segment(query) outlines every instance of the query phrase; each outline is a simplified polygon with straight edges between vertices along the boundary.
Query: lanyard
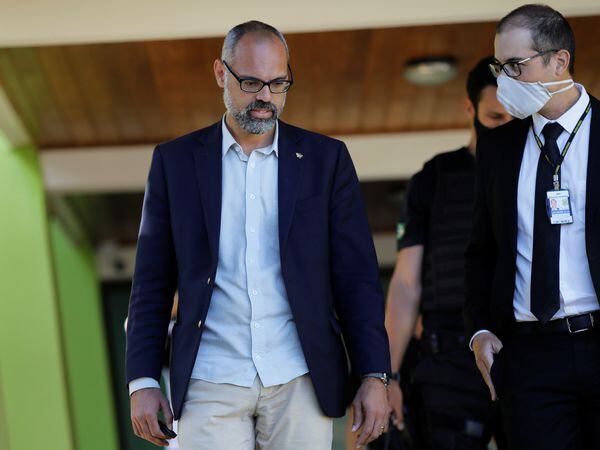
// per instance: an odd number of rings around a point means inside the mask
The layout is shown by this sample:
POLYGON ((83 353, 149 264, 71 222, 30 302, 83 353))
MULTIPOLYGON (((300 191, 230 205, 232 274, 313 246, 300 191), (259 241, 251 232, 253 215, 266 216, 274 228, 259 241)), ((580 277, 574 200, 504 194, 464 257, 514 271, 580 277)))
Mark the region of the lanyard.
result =
MULTIPOLYGON (((565 145, 560 157, 560 161, 554 169, 553 181, 555 190, 560 190, 560 180, 559 175, 562 163, 564 160, 576 135, 584 121, 591 108, 591 99, 584 112, 577 123, 574 129, 565 145)), ((542 151, 543 145, 539 137, 536 135, 532 125, 533 134, 538 145, 542 151)), ((543 154, 545 158, 550 165, 553 165, 546 154, 543 154)))

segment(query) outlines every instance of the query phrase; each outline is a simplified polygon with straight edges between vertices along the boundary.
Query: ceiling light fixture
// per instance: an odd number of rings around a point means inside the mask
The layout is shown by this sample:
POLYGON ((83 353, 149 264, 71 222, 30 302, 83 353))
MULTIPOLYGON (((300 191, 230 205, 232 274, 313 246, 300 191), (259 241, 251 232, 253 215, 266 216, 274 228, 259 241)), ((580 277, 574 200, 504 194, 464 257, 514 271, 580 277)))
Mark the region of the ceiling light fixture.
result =
POLYGON ((403 75, 412 84, 423 86, 433 86, 443 84, 454 78, 457 74, 456 61, 453 57, 426 57, 424 58, 414 59, 407 62, 405 68, 403 75))

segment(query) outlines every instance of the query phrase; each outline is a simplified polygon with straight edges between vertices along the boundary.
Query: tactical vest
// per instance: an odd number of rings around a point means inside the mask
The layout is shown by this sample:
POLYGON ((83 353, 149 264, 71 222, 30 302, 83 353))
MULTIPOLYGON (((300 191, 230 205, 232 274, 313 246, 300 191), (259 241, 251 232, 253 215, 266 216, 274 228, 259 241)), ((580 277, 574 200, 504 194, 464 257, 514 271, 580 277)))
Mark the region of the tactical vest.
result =
POLYGON ((422 291, 421 308, 423 312, 440 312, 461 311, 464 301, 464 284, 465 254, 470 236, 473 216, 475 170, 474 169, 474 159, 467 149, 462 149, 437 156, 434 160, 436 172, 436 183, 424 256, 424 267, 422 279, 422 291))

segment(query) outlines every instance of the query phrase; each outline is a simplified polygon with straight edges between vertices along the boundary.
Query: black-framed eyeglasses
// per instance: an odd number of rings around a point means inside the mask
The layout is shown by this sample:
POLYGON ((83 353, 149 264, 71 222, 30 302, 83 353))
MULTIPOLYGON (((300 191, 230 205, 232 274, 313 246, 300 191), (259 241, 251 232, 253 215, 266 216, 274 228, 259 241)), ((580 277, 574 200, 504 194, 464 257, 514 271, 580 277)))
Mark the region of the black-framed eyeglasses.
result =
POLYGON ((251 77, 241 77, 233 71, 224 59, 222 62, 228 70, 236 79, 239 82, 241 90, 248 93, 258 93, 263 89, 265 85, 268 86, 270 92, 274 94, 281 94, 287 92, 293 84, 293 75, 289 63, 287 67, 290 75, 290 79, 285 79, 279 78, 268 81, 263 81, 259 79, 251 77))
POLYGON ((521 75, 522 67, 525 63, 533 59, 544 55, 548 53, 554 52, 558 52, 560 50, 554 49, 539 52, 529 57, 519 60, 510 60, 504 63, 500 63, 497 59, 494 63, 489 64, 490 69, 495 77, 499 77, 503 71, 507 76, 512 78, 516 78, 521 75))

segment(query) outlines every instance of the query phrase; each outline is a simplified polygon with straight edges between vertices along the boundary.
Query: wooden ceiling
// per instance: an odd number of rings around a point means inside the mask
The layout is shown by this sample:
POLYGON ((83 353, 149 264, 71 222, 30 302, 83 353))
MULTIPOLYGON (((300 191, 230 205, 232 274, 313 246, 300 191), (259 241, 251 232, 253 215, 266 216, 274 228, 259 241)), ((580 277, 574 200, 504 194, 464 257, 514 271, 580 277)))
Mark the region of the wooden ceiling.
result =
MULTIPOLYGON (((0 49, 0 82, 35 143, 41 148, 157 143, 207 125, 219 119, 224 109, 220 90, 216 86, 212 72, 212 61, 219 56, 222 39, 200 39, 0 49)), ((478 59, 493 52, 494 23, 473 23, 415 27, 294 34, 287 35, 296 82, 288 97, 284 119, 299 126, 332 135, 462 128, 467 125, 462 106, 466 73, 478 59), (439 87, 419 87, 409 84, 401 75, 406 62, 414 57, 452 55, 458 60, 458 75, 454 80, 439 87)), ((592 94, 600 95, 600 62, 596 54, 600 45, 600 16, 571 19, 578 43, 577 78, 592 94)))

